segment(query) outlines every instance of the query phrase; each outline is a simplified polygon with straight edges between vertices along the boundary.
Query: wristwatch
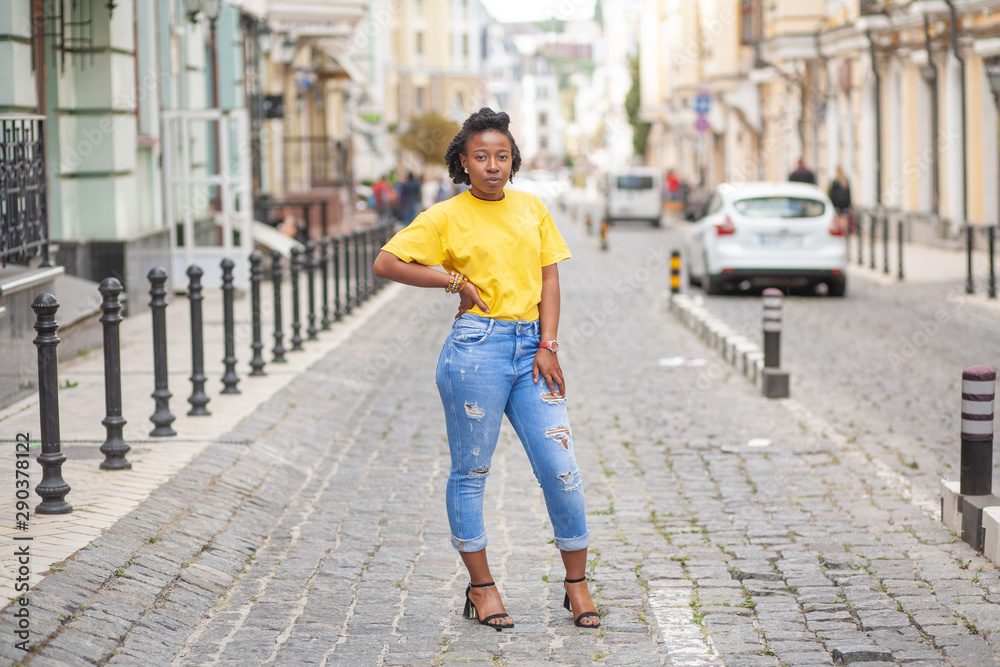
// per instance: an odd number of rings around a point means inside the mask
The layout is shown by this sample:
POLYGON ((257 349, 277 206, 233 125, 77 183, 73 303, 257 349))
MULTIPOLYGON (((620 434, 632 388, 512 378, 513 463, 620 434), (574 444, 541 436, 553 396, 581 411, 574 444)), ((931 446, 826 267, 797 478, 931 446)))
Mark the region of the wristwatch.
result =
POLYGON ((559 345, 557 341, 553 340, 549 341, 544 341, 539 344, 539 349, 543 348, 547 349, 554 354, 559 351, 559 345))

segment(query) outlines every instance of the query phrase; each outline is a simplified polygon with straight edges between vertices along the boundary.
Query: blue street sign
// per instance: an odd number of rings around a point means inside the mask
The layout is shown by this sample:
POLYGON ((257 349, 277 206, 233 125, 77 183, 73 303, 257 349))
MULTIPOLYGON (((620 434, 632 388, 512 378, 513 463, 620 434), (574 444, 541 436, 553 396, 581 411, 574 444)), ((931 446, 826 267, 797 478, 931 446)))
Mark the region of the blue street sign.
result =
POLYGON ((708 114, 710 111, 712 99, 710 95, 703 93, 700 94, 695 97, 695 110, 697 114, 702 115, 708 114))

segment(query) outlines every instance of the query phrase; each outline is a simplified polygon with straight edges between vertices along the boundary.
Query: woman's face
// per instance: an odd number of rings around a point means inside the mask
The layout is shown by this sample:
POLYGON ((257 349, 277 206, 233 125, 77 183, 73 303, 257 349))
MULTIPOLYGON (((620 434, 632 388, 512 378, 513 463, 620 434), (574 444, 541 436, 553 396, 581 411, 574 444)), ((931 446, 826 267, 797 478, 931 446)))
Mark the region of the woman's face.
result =
POLYGON ((510 141, 504 133, 494 130, 489 130, 473 135, 467 140, 465 154, 460 156, 463 167, 467 170, 470 178, 472 195, 482 199, 498 200, 503 198, 503 189, 510 176, 512 161, 512 149, 510 141))

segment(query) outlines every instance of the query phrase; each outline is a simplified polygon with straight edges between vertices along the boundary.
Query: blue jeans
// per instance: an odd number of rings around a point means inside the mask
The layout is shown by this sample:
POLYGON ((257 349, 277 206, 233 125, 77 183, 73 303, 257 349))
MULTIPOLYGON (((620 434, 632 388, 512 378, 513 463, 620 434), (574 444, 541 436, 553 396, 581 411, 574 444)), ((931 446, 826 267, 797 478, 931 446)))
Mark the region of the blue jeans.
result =
POLYGON ((456 320, 440 354, 436 374, 436 381, 444 406, 451 457, 451 467, 446 492, 446 502, 453 546, 461 552, 476 552, 488 546, 482 511, 484 492, 504 413, 517 432, 542 490, 558 549, 565 551, 577 551, 589 545, 583 489, 576 461, 564 397, 552 396, 542 377, 536 385, 532 377, 532 365, 540 340, 539 321, 502 321, 464 313, 456 320))

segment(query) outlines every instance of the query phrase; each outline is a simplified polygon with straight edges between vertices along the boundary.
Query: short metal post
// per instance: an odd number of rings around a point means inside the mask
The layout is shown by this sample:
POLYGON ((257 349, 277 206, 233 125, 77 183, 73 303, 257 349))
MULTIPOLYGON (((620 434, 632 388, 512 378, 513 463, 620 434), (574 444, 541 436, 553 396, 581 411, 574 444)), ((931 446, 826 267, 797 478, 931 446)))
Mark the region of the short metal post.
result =
MULTIPOLYGON (((322 310, 321 329, 325 331, 331 329, 329 293, 329 250, 330 240, 328 236, 323 236, 320 241, 319 263, 321 271, 320 275, 322 288, 321 292, 322 310)), ((325 205, 324 207, 324 227, 325 225, 325 205)))
POLYGON ((271 253, 272 265, 272 277, 274 301, 274 345, 272 349, 273 358, 271 363, 287 363, 283 341, 282 298, 282 281, 283 273, 281 252, 273 249, 271 253))
POLYGON ((993 299, 997 297, 995 269, 995 245, 996 225, 991 225, 987 227, 988 235, 989 272, 988 291, 988 298, 993 299))
POLYGON ((874 211, 869 214, 870 224, 870 270, 876 270, 876 255, 877 225, 877 215, 874 211))
POLYGON ((600 229, 600 235, 601 249, 606 251, 609 247, 607 234, 610 224, 606 221, 602 221, 600 229))
POLYGON ((783 294, 780 290, 773 288, 763 290, 763 334, 764 368, 760 378, 762 392, 766 398, 787 398, 789 394, 789 374, 780 369, 780 346, 782 323, 783 294))
POLYGON ((333 255, 334 300, 334 321, 341 321, 343 315, 341 299, 341 256, 342 236, 338 236, 333 239, 333 245, 332 249, 333 255))
POLYGON ((371 297, 374 291, 371 254, 373 245, 373 229, 367 229, 362 232, 363 238, 363 256, 362 260, 363 264, 364 286, 364 297, 366 300, 371 297))
POLYGON ((763 318, 764 366, 768 368, 780 368, 780 345, 782 322, 783 292, 775 288, 767 288, 762 292, 763 308, 763 318))
POLYGON ((351 294, 351 242, 353 239, 353 232, 341 237, 343 238, 344 260, 344 280, 345 284, 344 301, 344 313, 348 315, 351 314, 352 306, 356 305, 351 294))
POLYGON ((898 272, 897 277, 900 281, 904 280, 904 221, 901 219, 897 221, 898 251, 898 272))
POLYGON ((967 294, 974 294, 973 263, 974 230, 971 224, 966 224, 967 276, 965 290, 967 294))
POLYGON ((101 305, 102 315, 100 319, 103 326, 106 416, 101 422, 106 427, 107 438, 100 448, 105 458, 100 465, 101 469, 114 470, 129 469, 133 465, 125 458, 131 447, 123 439, 123 428, 126 422, 122 415, 122 402, 120 344, 121 305, 119 299, 123 287, 117 279, 110 277, 102 281, 99 287, 103 300, 101 305))
POLYGON ((258 251, 253 251, 250 256, 251 311, 252 327, 252 358, 250 362, 251 369, 250 376, 261 376, 266 375, 264 370, 265 364, 262 354, 263 344, 262 340, 261 303, 260 285, 262 280, 261 255, 258 251))
POLYGON ((241 393, 237 386, 239 379, 236 373, 235 341, 234 296, 233 270, 235 266, 234 262, 229 258, 225 258, 221 261, 224 320, 224 342, 225 354, 223 360, 225 370, 221 380, 224 386, 220 394, 237 394, 241 393))
POLYGON ((37 349, 37 359, 41 440, 41 454, 36 458, 42 469, 42 479, 34 491, 43 499, 35 508, 36 514, 61 514, 71 512, 73 507, 64 499, 71 489, 62 477, 62 464, 67 460, 61 450, 58 395, 57 345, 61 340, 57 337, 58 325, 54 317, 59 305, 54 296, 44 292, 36 297, 31 306, 36 315, 35 329, 37 334, 33 342, 37 349))
POLYGON ((307 277, 307 308, 308 316, 307 339, 311 341, 318 340, 317 316, 315 299, 316 295, 315 286, 315 243, 311 238, 306 245, 303 262, 307 277))
POLYGON ((155 401, 155 410, 150 419, 156 427, 150 432, 150 437, 164 437, 177 435, 170 425, 176 419, 169 411, 169 400, 172 396, 168 386, 166 323, 166 294, 165 283, 168 277, 166 271, 161 267, 155 267, 147 274, 151 287, 149 292, 151 297, 150 305, 153 331, 154 373, 154 390, 151 395, 155 401))
POLYGON ((960 480, 960 493, 964 495, 987 495, 991 493, 992 474, 993 418, 996 372, 985 366, 977 365, 964 369, 962 376, 962 402, 960 480))
POLYGON ((293 334, 291 339, 292 345, 291 351, 299 351, 303 350, 301 332, 300 310, 299 287, 299 274, 301 266, 301 251, 297 246, 291 248, 290 255, 290 262, 291 266, 290 277, 292 285, 292 330, 293 334))
POLYGON ((355 286, 356 295, 354 301, 356 306, 360 306, 364 299, 363 293, 362 272, 362 234, 359 229, 353 232, 354 252, 355 286))
POLYGON ((671 252, 671 264, 670 287, 671 294, 679 294, 680 290, 681 278, 680 279, 681 259, 680 252, 676 250, 671 252))
POLYGON ((189 284, 188 297, 190 309, 192 352, 192 374, 190 378, 192 385, 192 393, 187 400, 192 406, 187 415, 192 416, 206 416, 212 414, 206 407, 210 400, 205 391, 205 386, 207 379, 204 370, 203 313, 203 299, 201 279, 204 271, 197 265, 191 265, 186 272, 189 278, 189 284))
POLYGON ((863 240, 864 236, 863 232, 864 222, 864 212, 860 210, 856 210, 856 231, 858 246, 858 266, 863 266, 863 240))
POLYGON ((889 263, 890 255, 889 240, 890 236, 889 227, 889 217, 888 213, 883 211, 882 215, 883 239, 883 273, 888 276, 890 272, 889 263))

